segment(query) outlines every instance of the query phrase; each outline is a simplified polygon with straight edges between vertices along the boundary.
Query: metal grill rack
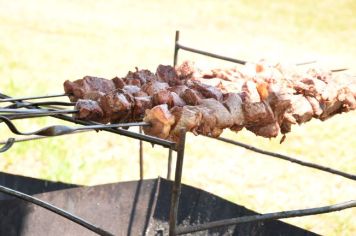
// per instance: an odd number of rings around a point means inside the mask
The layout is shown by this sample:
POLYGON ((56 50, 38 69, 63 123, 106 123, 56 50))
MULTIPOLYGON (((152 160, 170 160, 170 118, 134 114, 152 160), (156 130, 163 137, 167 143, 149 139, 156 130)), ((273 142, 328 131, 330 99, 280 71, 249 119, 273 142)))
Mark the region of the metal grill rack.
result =
MULTIPOLYGON (((0 148, 0 152, 8 151, 14 143, 40 139, 59 135, 70 134, 92 130, 101 130, 125 136, 131 138, 139 140, 139 149, 140 179, 144 179, 143 160, 144 162, 143 142, 159 145, 168 149, 167 179, 171 179, 173 152, 176 152, 176 160, 174 180, 171 195, 171 199, 169 215, 169 236, 192 233, 219 227, 251 222, 311 215, 326 213, 356 207, 356 200, 352 200, 347 202, 322 207, 279 212, 234 218, 206 223, 204 224, 179 227, 177 223, 178 208, 181 191, 181 182, 183 167, 186 131, 182 128, 179 141, 177 143, 142 134, 141 127, 147 125, 143 122, 109 125, 104 125, 93 122, 83 121, 77 120, 67 115, 76 112, 73 110, 56 109, 60 106, 72 106, 75 104, 69 103, 52 101, 48 102, 30 102, 27 100, 65 96, 67 94, 61 94, 45 96, 20 98, 16 99, 0 93, 0 102, 12 102, 10 106, 0 109, 0 114, 11 110, 11 115, 0 116, 0 120, 8 126, 13 133, 18 134, 26 135, 39 134, 36 136, 32 136, 21 139, 16 139, 10 138, 6 141, 0 142, 3 146, 0 148), (37 117, 42 116, 49 116, 70 122, 83 125, 75 129, 62 126, 53 126, 45 128, 35 132, 25 133, 18 131, 16 127, 12 124, 11 120, 37 117), (140 126, 139 133, 123 129, 131 126, 140 126), (26 108, 27 110, 20 109, 18 108, 26 108)), ((34 197, 0 185, 0 192, 10 195, 31 203, 35 204, 78 224, 99 235, 111 235, 113 234, 97 226, 66 211, 34 197)), ((352 180, 356 180, 356 175, 344 172, 320 165, 303 161, 284 155, 259 149, 250 145, 221 137, 215 140, 239 146, 252 151, 292 162, 304 166, 341 176, 352 180)), ((245 64, 246 61, 235 59, 196 49, 182 45, 179 41, 179 31, 177 31, 175 39, 174 56, 173 65, 177 63, 179 50, 183 50, 215 58, 240 64, 245 64)))

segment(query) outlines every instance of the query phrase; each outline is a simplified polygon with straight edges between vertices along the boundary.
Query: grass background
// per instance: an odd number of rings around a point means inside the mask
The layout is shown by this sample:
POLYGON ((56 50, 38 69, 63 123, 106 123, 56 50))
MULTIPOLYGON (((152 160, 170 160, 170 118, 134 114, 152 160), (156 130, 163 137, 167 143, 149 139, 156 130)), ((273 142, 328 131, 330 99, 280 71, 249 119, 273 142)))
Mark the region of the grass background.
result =
MULTIPOLYGON (((124 75, 136 66, 154 70, 158 64, 172 64, 174 33, 176 29, 181 29, 181 41, 188 45, 246 60, 255 60, 263 57, 292 63, 315 59, 323 66, 330 68, 348 67, 356 75, 356 2, 352 0, 297 1, 215 1, 211 0, 199 1, 93 1, 66 0, 54 1, 10 1, 0 0, 0 91, 13 96, 22 96, 61 93, 64 80, 82 78, 85 74, 110 78, 124 75)), ((217 142, 207 138, 188 135, 183 182, 206 190, 259 212, 269 212, 327 205, 356 198, 356 184, 350 180, 295 165, 246 151, 240 148, 217 142)), ((18 144, 0 156, 0 170, 7 172, 55 180, 89 185, 138 179, 138 141, 111 134, 101 132, 80 134, 18 144)), ((271 150, 291 155, 305 161, 310 161, 352 173, 356 173, 356 128, 355 111, 321 122, 316 120, 295 128, 281 146, 278 141, 259 138, 245 131, 235 134, 225 131, 224 136, 271 150)), ((356 231, 355 209, 349 209, 341 212, 290 219, 286 221, 323 235, 353 235, 356 231)), ((145 144, 145 178, 166 176, 167 150, 145 144)), ((49 118, 16 121, 21 130, 33 130, 51 124, 62 124, 63 122, 49 118)), ((228 65, 227 63, 183 52, 179 58, 193 59, 202 64, 212 66, 228 65)), ((11 135, 2 124, 0 134, 2 141, 11 135)))

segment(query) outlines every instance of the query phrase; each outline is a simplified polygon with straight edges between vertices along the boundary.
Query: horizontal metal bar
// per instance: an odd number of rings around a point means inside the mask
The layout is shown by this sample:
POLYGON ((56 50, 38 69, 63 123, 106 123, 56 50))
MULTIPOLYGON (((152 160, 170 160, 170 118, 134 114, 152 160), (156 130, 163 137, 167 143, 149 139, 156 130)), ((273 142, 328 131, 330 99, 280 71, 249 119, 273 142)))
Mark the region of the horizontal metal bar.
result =
POLYGON ((79 130, 89 130, 87 129, 100 130, 106 128, 112 128, 129 127, 137 126, 141 127, 146 126, 151 126, 151 124, 146 122, 131 122, 127 123, 123 123, 107 124, 102 124, 86 126, 78 127, 74 129, 79 130))
POLYGON ((297 63, 296 62, 296 66, 301 66, 311 64, 313 64, 317 62, 316 60, 310 60, 312 61, 308 61, 297 63))
MULTIPOLYGON (((104 130, 113 133, 122 135, 128 137, 132 138, 137 139, 155 144, 160 145, 167 148, 171 148, 176 151, 176 143, 171 141, 166 140, 151 136, 137 133, 122 129, 105 128, 101 130, 104 130)), ((86 121, 77 120, 71 117, 63 115, 54 115, 53 117, 57 118, 71 122, 84 125, 94 125, 99 123, 86 121)))
POLYGON ((97 130, 97 131, 101 130, 105 128, 117 128, 121 127, 142 126, 150 126, 150 124, 146 122, 123 123, 113 124, 106 125, 106 124, 91 125, 78 127, 71 127, 63 125, 56 125, 45 127, 35 131, 27 132, 23 132, 19 131, 13 122, 7 118, 3 116, 0 116, 0 120, 4 122, 8 127, 11 131, 13 133, 19 135, 31 135, 52 136, 58 136, 75 132, 79 130, 97 130))
MULTIPOLYGON (((177 143, 166 140, 142 134, 135 133, 130 131, 121 129, 106 128, 102 130, 104 130, 113 133, 119 134, 128 137, 141 140, 144 141, 163 146, 163 147, 170 148, 174 150, 176 150, 176 144, 177 143)), ((52 117, 71 122, 83 125, 94 125, 99 123, 93 122, 83 121, 77 120, 71 117, 65 115, 59 114, 57 115, 51 115, 52 117)), ((4 94, 0 93, 0 97, 3 98, 10 98, 9 96, 4 94)), ((32 107, 28 107, 34 109, 38 108, 38 106, 34 106, 32 107)))
MULTIPOLYGON (((211 57, 223 60, 232 62, 243 65, 247 63, 247 61, 237 59, 213 53, 208 52, 185 46, 176 41, 176 46, 174 58, 174 65, 176 65, 177 61, 178 48, 179 49, 181 49, 195 53, 211 57)), ((316 63, 316 61, 305 61, 307 62, 296 63, 296 66, 300 66, 309 64, 316 63)), ((347 69, 342 68, 344 69, 340 69, 330 70, 333 72, 337 72, 347 70, 347 69)))
POLYGON ((33 96, 29 97, 15 98, 6 98, 0 99, 0 102, 10 102, 26 100, 31 100, 47 98, 59 97, 68 96, 68 94, 64 94, 66 93, 62 94, 47 95, 43 96, 33 96))
POLYGON ((220 55, 213 53, 212 53, 205 51, 200 50, 188 47, 187 47, 183 45, 178 42, 176 42, 176 44, 179 49, 183 49, 183 50, 192 52, 203 55, 219 59, 236 63, 241 64, 243 65, 247 63, 246 61, 240 60, 233 58, 220 55))
POLYGON ((44 102, 32 102, 34 103, 23 102, 15 104, 12 104, 4 108, 23 108, 31 106, 74 106, 77 104, 74 102, 69 102, 51 101, 46 101, 44 102))
POLYGON ((340 72, 348 70, 348 68, 341 68, 339 69, 333 69, 330 71, 335 73, 337 72, 340 72))
POLYGON ((5 142, 2 144, 6 144, 4 146, 0 148, 0 153, 2 153, 8 150, 12 147, 15 142, 15 139, 14 138, 10 138, 5 142))
POLYGON ((180 227, 176 230, 176 234, 178 235, 191 233, 220 227, 244 223, 269 220, 282 219, 296 217, 312 215, 321 214, 338 211, 350 208, 356 207, 356 200, 350 201, 338 204, 321 207, 296 210, 277 212, 258 215, 240 217, 212 222, 204 224, 192 226, 180 227))
MULTIPOLYGON (((43 112, 36 114, 37 113, 20 114, 2 115, 3 116, 4 116, 10 120, 14 120, 32 118, 38 118, 48 116, 52 116, 58 114, 68 114, 68 113, 68 112, 62 111, 58 110, 60 111, 43 112)), ((69 114, 71 114, 71 112, 70 111, 69 114)))
POLYGON ((7 114, 28 114, 41 115, 45 114, 49 115, 54 114, 71 114, 78 113, 78 110, 57 110, 39 109, 25 109, 27 110, 21 109, 4 108, 0 108, 0 113, 2 114, 6 113, 7 114))
POLYGON ((351 174, 347 173, 327 167, 312 163, 301 161, 297 159, 284 155, 277 153, 272 152, 263 150, 255 147, 251 145, 249 145, 239 142, 221 137, 215 139, 231 144, 242 147, 251 151, 270 156, 289 161, 300 165, 305 166, 316 169, 326 172, 341 176, 352 180, 356 180, 356 175, 351 174))
POLYGON ((108 236, 112 236, 114 235, 109 232, 105 231, 105 230, 90 223, 81 218, 59 208, 39 199, 34 197, 6 187, 0 185, 0 192, 4 193, 34 204, 44 208, 71 221, 76 223, 99 235, 108 236))
MULTIPOLYGON (((244 64, 243 65, 247 63, 247 61, 237 59, 221 55, 208 52, 185 46, 179 43, 180 33, 177 29, 175 36, 175 43, 174 56, 174 60, 173 65, 176 66, 177 62, 178 54, 178 50, 181 49, 195 53, 211 57, 228 61, 240 64, 244 64)), ((297 63, 296 62, 296 66, 301 66, 315 63, 318 61, 314 60, 310 60, 312 61, 308 61, 297 63)), ((340 69, 336 70, 332 70, 332 72, 336 72, 345 70, 347 69, 340 69)))
MULTIPOLYGON (((14 143, 30 141, 39 140, 44 139, 51 138, 53 137, 45 136, 32 136, 30 137, 22 138, 18 138, 14 139, 14 143)), ((80 133, 89 132, 93 130, 79 130, 81 131, 77 131, 72 133, 67 134, 63 134, 62 136, 67 135, 80 133)), ((3 145, 7 143, 9 141, 0 141, 0 145, 3 145)))
POLYGON ((4 108, 0 108, 0 113, 36 113, 46 111, 46 112, 49 110, 45 109, 20 109, 4 108))

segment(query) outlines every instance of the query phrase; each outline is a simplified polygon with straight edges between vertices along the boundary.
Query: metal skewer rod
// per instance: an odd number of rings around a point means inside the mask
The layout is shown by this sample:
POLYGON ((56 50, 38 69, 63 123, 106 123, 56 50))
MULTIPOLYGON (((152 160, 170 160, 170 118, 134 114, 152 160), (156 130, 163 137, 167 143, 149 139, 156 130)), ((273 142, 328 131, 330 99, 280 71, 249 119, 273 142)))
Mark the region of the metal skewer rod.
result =
POLYGON ((4 146, 0 148, 0 153, 4 152, 10 149, 15 142, 15 139, 14 138, 10 138, 5 142, 0 144, 5 144, 4 146))
POLYGON ((45 112, 38 114, 32 113, 34 114, 28 113, 30 114, 22 114, 6 115, 2 115, 5 117, 9 119, 9 120, 13 120, 29 118, 36 118, 48 116, 58 115, 62 114, 66 114, 69 112, 61 111, 53 111, 49 112, 45 112))
POLYGON ((313 64, 317 62, 316 60, 310 60, 312 61, 308 61, 297 63, 296 62, 296 66, 301 66, 311 64, 313 64))
POLYGON ((71 114, 76 113, 79 111, 77 110, 63 110, 55 111, 57 110, 39 109, 25 109, 27 110, 21 109, 4 108, 0 108, 0 113, 13 114, 51 114, 71 114))
POLYGON ((220 55, 213 53, 188 47, 183 45, 179 43, 179 31, 176 31, 175 46, 174 64, 175 66, 177 62, 178 50, 181 49, 195 53, 211 57, 228 61, 244 65, 244 64, 248 63, 246 61, 220 55))
MULTIPOLYGON (((57 115, 64 114, 74 114, 78 112, 75 110, 52 110, 54 111, 40 112, 36 112, 38 113, 33 112, 27 113, 11 114, 3 114, 1 115, 11 120, 21 119, 30 118, 35 118, 40 117, 57 115)), ((1 123, 1 119, 0 121, 1 123)))
MULTIPOLYGON (((24 142, 38 140, 49 138, 51 137, 48 136, 31 136, 33 137, 19 138, 14 139, 14 143, 24 142)), ((72 132, 74 133, 63 134, 63 135, 67 135, 81 133, 93 131, 94 130, 79 130, 81 131, 72 132)), ((0 141, 0 145, 4 145, 8 143, 9 140, 5 141, 0 141)))
POLYGON ((327 167, 320 165, 312 163, 302 161, 285 155, 268 151, 257 148, 251 145, 246 144, 236 141, 221 137, 217 137, 219 138, 215 138, 215 139, 231 144, 242 147, 251 151, 265 155, 274 157, 295 163, 304 166, 320 170, 326 172, 341 176, 352 180, 356 180, 356 175, 347 173, 327 167))
MULTIPOLYGON (((177 29, 175 37, 175 41, 174 58, 173 65, 176 66, 178 59, 178 50, 181 49, 206 56, 223 60, 233 62, 239 64, 244 65, 248 62, 247 61, 234 58, 228 57, 221 55, 193 48, 185 46, 180 43, 179 44, 180 33, 177 29)), ((300 66, 315 63, 317 62, 314 60, 310 61, 309 61, 298 63, 295 64, 298 66, 300 66)), ((335 72, 337 71, 341 71, 339 70, 335 70, 335 72)))
MULTIPOLYGON (((30 141, 44 139, 52 137, 50 136, 32 136, 34 137, 20 138, 16 138, 18 139, 12 138, 10 138, 6 141, 0 141, 0 145, 5 145, 0 149, 0 153, 8 150, 12 147, 14 143, 30 141)), ((81 133, 92 131, 95 131, 93 130, 81 130, 70 133, 67 133, 60 136, 67 135, 81 133)))
POLYGON ((59 97, 68 96, 68 94, 64 94, 66 93, 62 94, 56 94, 52 95, 36 96, 27 97, 17 98, 10 98, 0 99, 0 102, 10 102, 26 100, 31 100, 47 98, 59 97))
MULTIPOLYGON (((101 129, 112 133, 113 133, 140 140, 152 143, 153 144, 157 144, 167 148, 171 148, 176 151, 176 143, 171 141, 166 140, 151 136, 137 133, 122 129, 104 128, 106 129, 101 129)), ((98 123, 87 121, 78 120, 72 117, 67 116, 62 114, 57 114, 55 115, 50 115, 53 117, 70 122, 83 125, 91 125, 96 124, 98 123)), ((7 95, 0 93, 0 98, 12 98, 7 95)), ((35 106, 31 107, 28 108, 39 108, 35 106)), ((20 102, 14 101, 14 103, 18 103, 20 102)))
POLYGON ((334 69, 330 70, 332 72, 337 73, 335 72, 340 72, 348 70, 348 68, 341 68, 339 69, 334 69))
POLYGON ((16 127, 8 118, 1 116, 0 115, 0 120, 2 120, 14 134, 21 135, 31 135, 52 136, 57 136, 61 135, 75 132, 81 130, 99 130, 109 128, 129 127, 134 126, 150 126, 150 124, 145 122, 125 123, 116 124, 102 125, 104 124, 97 125, 93 125, 77 127, 70 127, 62 125, 49 126, 36 131, 30 132, 20 132, 16 127))
POLYGON ((45 102, 37 102, 29 103, 25 102, 14 104, 12 104, 4 108, 24 108, 32 106, 75 106, 76 103, 74 102, 69 102, 51 101, 47 101, 45 102))

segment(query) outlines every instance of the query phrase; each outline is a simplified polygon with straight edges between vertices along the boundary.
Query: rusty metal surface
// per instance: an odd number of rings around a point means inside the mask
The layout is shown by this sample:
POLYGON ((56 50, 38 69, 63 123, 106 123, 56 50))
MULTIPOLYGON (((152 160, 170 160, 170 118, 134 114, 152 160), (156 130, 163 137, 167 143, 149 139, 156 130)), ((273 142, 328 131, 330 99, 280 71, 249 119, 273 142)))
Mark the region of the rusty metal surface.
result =
MULTIPOLYGON (((110 184, 92 187, 86 187, 74 188, 39 194, 35 196, 56 206, 64 209, 116 235, 141 235, 148 223, 153 199, 151 199, 155 190, 157 180, 149 181, 136 181, 117 184, 110 184)), ((74 235, 96 235, 86 229, 64 218, 37 206, 15 199, 17 200, 0 200, 0 235, 19 235, 34 236, 49 235, 53 236, 74 235)))
MULTIPOLYGON (((187 225, 205 223, 217 220, 249 215, 254 215, 257 213, 244 207, 225 200, 208 192, 191 187, 186 185, 182 185, 178 215, 178 226, 181 227, 187 225)), ((191 235, 227 235, 272 236, 284 236, 317 235, 317 234, 277 220, 272 220, 272 221, 241 224, 237 226, 232 226, 224 227, 207 231, 198 232, 191 235)), ((168 229, 168 216, 170 200, 170 193, 172 186, 172 182, 162 179, 159 187, 160 189, 157 199, 157 206, 154 212, 149 229, 148 228, 149 235, 157 235, 157 232, 162 235, 167 235, 168 229)))
MULTIPOLYGON (((73 187, 72 185, 58 184, 58 188, 70 188, 62 190, 42 193, 33 195, 39 198, 64 209, 91 222, 116 235, 168 235, 168 223, 172 182, 164 179, 147 180, 126 182, 89 187, 73 187)), ((0 235, 40 236, 45 235, 61 236, 68 235, 95 235, 78 225, 39 207, 17 199, 0 200, 0 235)), ((183 184, 178 213, 178 225, 180 226, 200 223, 246 215, 252 215, 256 213, 241 206, 234 204, 209 193, 183 184)), ((315 235, 313 233, 279 221, 274 220, 269 222, 243 224, 197 233, 193 235, 315 235)), ((50 188, 44 188, 44 184, 38 184, 37 190, 32 188, 38 180, 24 177, 17 180, 16 176, 10 176, 0 175, 0 183, 7 182, 7 186, 11 187, 11 183, 17 186, 18 190, 26 191, 32 193, 55 189, 55 183, 49 183, 50 188)))

